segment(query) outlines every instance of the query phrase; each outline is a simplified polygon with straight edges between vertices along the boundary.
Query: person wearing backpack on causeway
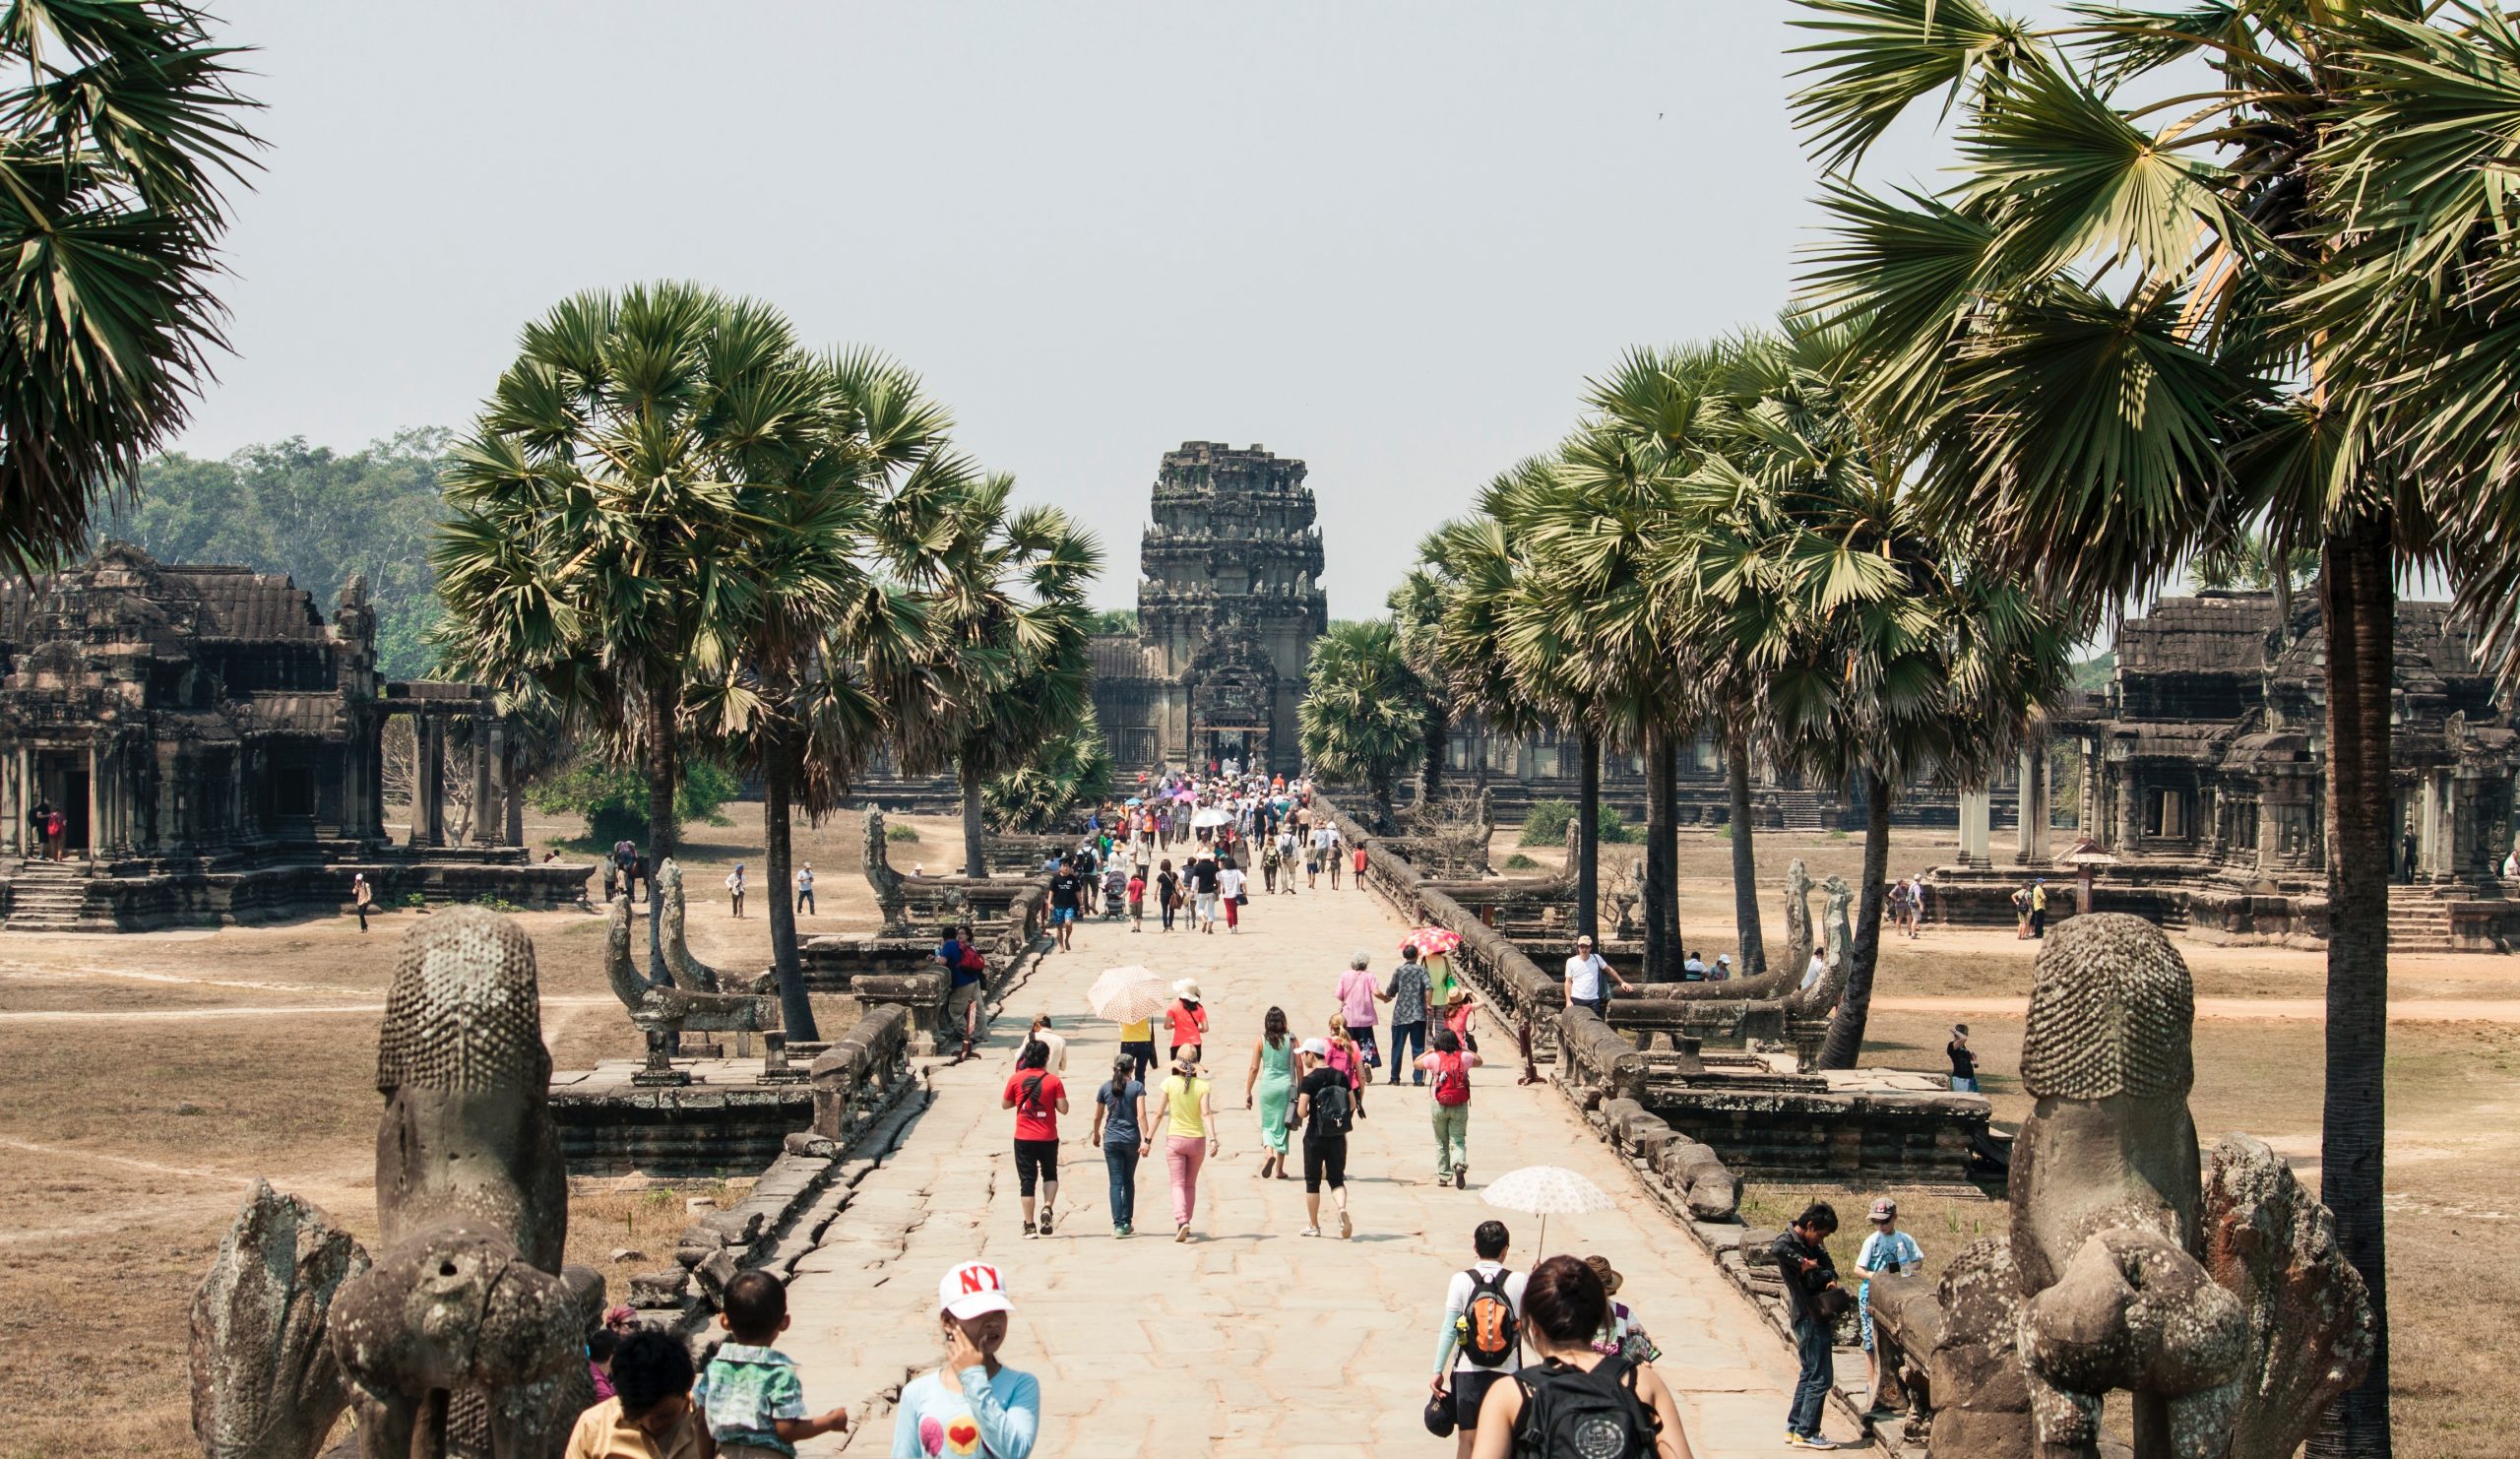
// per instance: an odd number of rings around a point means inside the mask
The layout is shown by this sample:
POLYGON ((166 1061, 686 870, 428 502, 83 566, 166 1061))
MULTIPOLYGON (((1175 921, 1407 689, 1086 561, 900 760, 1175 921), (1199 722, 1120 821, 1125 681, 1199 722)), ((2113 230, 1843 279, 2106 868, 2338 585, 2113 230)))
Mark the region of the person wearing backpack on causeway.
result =
POLYGON ((1826 1202, 1813 1202, 1773 1241, 1770 1250, 1787 1292, 1791 1325, 1801 1368, 1789 1411, 1787 1446, 1827 1450, 1839 1446, 1821 1435, 1821 1422, 1825 1401, 1834 1381, 1833 1346, 1835 1319, 1852 1305, 1853 1299, 1838 1283, 1834 1263, 1824 1244, 1840 1226, 1834 1208, 1826 1202))
POLYGON ((1025 1237, 1051 1235, 1057 1183, 1058 1141, 1057 1116, 1068 1110, 1068 1098, 1059 1076, 1048 1068, 1050 1048, 1036 1038, 1028 1041, 1003 1091, 1002 1108, 1016 1111, 1014 1146, 1025 1237), (1036 1183, 1040 1187, 1038 1226, 1036 1222, 1036 1183))
POLYGON ((1489 1220, 1478 1225, 1473 1236, 1476 1265, 1452 1276, 1447 1292, 1431 1387, 1438 1399, 1449 1396, 1452 1422, 1457 1427, 1457 1459, 1471 1455, 1486 1396, 1499 1378, 1512 1374, 1520 1365, 1520 1330, 1528 1278, 1506 1268, 1511 1234, 1501 1221, 1489 1220))
POLYGON ((1339 1219, 1341 1239, 1351 1238, 1354 1230, 1345 1187, 1345 1171, 1354 1084, 1348 1073, 1328 1066, 1329 1041, 1317 1039, 1305 1043, 1293 1117, 1301 1127, 1307 1224, 1299 1236, 1320 1237, 1321 1189, 1328 1184, 1339 1219))
POLYGON ((1540 1360, 1517 1369, 1511 1383, 1498 1384, 1487 1400, 1471 1459, 1693 1459, 1673 1393, 1650 1365, 1596 1351, 1593 1340, 1609 1319, 1610 1302, 1595 1270, 1575 1256, 1559 1255, 1541 1262, 1528 1281, 1524 1302, 1524 1333, 1540 1360))
POLYGON ((1418 1069, 1433 1077, 1431 1119, 1437 1154, 1436 1178, 1438 1184, 1467 1188, 1467 1140, 1471 1093, 1469 1070, 1481 1062, 1477 1051, 1464 1049, 1450 1029, 1438 1029, 1434 1036, 1433 1048, 1417 1061, 1418 1069))

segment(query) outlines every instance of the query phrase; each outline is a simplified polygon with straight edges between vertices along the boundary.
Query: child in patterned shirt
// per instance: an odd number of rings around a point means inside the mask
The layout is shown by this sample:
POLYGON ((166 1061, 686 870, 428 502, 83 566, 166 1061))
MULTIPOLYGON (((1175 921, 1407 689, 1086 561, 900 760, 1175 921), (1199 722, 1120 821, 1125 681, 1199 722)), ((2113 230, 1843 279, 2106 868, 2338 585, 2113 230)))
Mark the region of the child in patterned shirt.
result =
POLYGON ((769 1346, 789 1324, 783 1283, 768 1273, 754 1270, 740 1273, 726 1285, 721 1321, 730 1334, 706 1367, 692 1396, 704 1414, 721 1459, 794 1459, 796 1442, 829 1432, 848 1431, 846 1408, 836 1408, 817 1418, 808 1418, 793 1361, 769 1346))

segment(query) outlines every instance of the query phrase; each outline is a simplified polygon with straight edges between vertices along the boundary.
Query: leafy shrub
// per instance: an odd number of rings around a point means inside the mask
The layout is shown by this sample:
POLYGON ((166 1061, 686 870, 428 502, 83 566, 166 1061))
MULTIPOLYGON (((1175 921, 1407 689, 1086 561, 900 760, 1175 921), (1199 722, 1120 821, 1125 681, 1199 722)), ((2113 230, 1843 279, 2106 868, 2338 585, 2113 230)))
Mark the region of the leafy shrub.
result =
MULTIPOLYGON (((1564 843, 1568 825, 1578 815, 1578 807, 1572 802, 1560 799, 1543 799, 1532 802, 1518 844, 1524 846, 1558 846, 1564 843)), ((1600 808, 1599 839, 1603 845, 1634 844, 1641 840, 1641 833, 1627 825, 1615 808, 1606 804, 1600 808)))
POLYGON ((919 843, 922 839, 921 834, 915 827, 905 824, 891 824, 886 831, 887 840, 894 843, 919 843))
POLYGON ((1531 870, 1540 868, 1541 863, 1529 856, 1518 852, 1510 856, 1502 863, 1505 870, 1531 870))
MULTIPOLYGON (((638 768, 612 764, 594 750, 584 750, 559 769, 538 779, 528 791, 529 803, 545 814, 578 814, 585 820, 590 840, 603 847, 626 839, 644 845, 648 828, 648 780, 638 768)), ((740 781, 727 769, 706 759, 691 759, 685 762, 676 787, 675 805, 678 820, 721 826, 732 824, 720 808, 740 791, 740 781)))

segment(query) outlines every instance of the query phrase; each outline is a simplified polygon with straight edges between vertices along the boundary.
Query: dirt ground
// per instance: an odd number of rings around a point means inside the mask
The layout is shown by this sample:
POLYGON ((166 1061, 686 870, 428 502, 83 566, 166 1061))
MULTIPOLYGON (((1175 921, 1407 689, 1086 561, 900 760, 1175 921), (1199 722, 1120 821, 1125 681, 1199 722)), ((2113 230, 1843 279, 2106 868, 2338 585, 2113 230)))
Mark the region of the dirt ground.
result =
MULTIPOLYGON (((362 1237, 373 1233, 374 1034, 399 936, 419 919, 397 911, 363 936, 347 917, 260 927, 117 936, 0 936, 0 1065, 11 1072, 0 1108, 0 1204, 15 1215, 0 1236, 0 1382, 17 1409, 0 1432, 0 1459, 70 1454, 190 1455, 186 1319, 192 1292, 256 1176, 311 1199, 362 1237)), ((2520 1306, 2520 1272, 2492 1260, 2520 1216, 2520 958, 2401 958, 2392 989, 2407 1016, 2429 1004, 2474 1019, 2394 1023, 2390 1068, 2391 1201, 2401 1453, 2429 1457, 2489 1451, 2490 1412, 2520 1403, 2508 1342, 2481 1341, 2471 1312, 2520 1306), (2423 1260, 2455 1248, 2478 1251, 2479 1260, 2423 1260)), ((2318 952, 2182 944, 2208 1004, 2199 1026, 2197 1120, 2206 1141, 2238 1127, 2268 1139, 2315 1180, 2321 1047, 2316 1018, 2297 1016, 2323 985, 2318 952)), ((2018 1120, 2025 1106, 2013 1077, 2032 950, 2004 933, 1936 931, 1887 948, 1867 1056, 1883 1064, 1938 1069, 1947 1023, 1967 1019, 2000 1120, 2018 1120)), ((548 1040, 562 1067, 637 1052, 638 1041, 603 983, 599 918, 567 911, 522 916, 536 944, 548 1040)), ((570 1252, 619 1280, 670 1244, 692 1196, 726 1197, 716 1184, 640 1188, 600 1180, 578 1183, 570 1252)), ((767 919, 729 917, 721 882, 738 859, 759 879, 758 806, 731 805, 737 826, 686 828, 695 951, 724 968, 757 968, 767 961, 767 919)), ((854 816, 797 832, 797 857, 815 865, 824 916, 802 920, 806 933, 873 927, 854 816)), ((1683 840, 1683 940, 1710 956, 1733 948, 1728 842, 1694 829, 1683 840)), ((1860 851, 1852 838, 1770 836, 1758 846, 1770 936, 1783 934, 1776 888, 1795 854, 1817 875, 1856 873, 1860 851)), ((1930 1259, 1944 1259, 1997 1212, 1991 1204, 1936 1204, 1901 1193, 1930 1259)), ((909 819, 919 840, 893 847, 896 867, 954 861, 958 824, 909 819)), ((1903 833, 1893 847, 1899 872, 1946 858, 1950 837, 1903 833)), ((528 822, 536 846, 576 834, 575 824, 528 822)), ((1754 1213, 1808 1193, 1758 1191, 1754 1213)), ((1872 1192, 1844 1192, 1839 1205, 1857 1211, 1872 1192)), ((1553 866, 1554 849, 1526 852, 1553 866)))

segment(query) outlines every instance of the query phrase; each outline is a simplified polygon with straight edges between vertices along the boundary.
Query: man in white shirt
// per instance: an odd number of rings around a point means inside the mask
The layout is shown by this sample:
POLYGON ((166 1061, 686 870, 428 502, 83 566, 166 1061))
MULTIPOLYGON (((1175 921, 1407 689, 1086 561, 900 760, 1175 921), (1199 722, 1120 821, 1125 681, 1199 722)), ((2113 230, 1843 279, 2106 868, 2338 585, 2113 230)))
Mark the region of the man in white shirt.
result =
POLYGON ((1609 995, 1604 984, 1605 979, 1615 982, 1622 990, 1634 991, 1634 985, 1619 975, 1596 952, 1594 939, 1589 934, 1577 938, 1575 954, 1564 965, 1565 1007, 1586 1006, 1606 1020, 1609 995))
POLYGON ((1519 1332, 1528 1274, 1507 1267, 1510 1235, 1503 1223, 1490 1219, 1474 1230, 1474 1248, 1479 1260, 1473 1268, 1455 1273, 1448 1286, 1432 1383, 1433 1393, 1451 1396, 1457 1429, 1457 1459, 1469 1459, 1480 1408, 1490 1386, 1518 1371, 1521 1365, 1519 1332), (1474 1361, 1475 1333, 1466 1336, 1464 1329, 1475 1300, 1483 1295, 1492 1298, 1499 1290, 1518 1327, 1513 1349, 1491 1364, 1474 1361))
POLYGON ((795 911, 800 914, 810 914, 815 912, 814 873, 810 863, 805 863, 795 872, 795 911))
POLYGON ((1036 1016, 1028 1035, 1028 1040, 1041 1042, 1048 1050, 1048 1062, 1046 1066, 1051 1072, 1063 1075, 1067 1044, 1065 1038, 1053 1031, 1050 1016, 1045 1012, 1036 1016))

